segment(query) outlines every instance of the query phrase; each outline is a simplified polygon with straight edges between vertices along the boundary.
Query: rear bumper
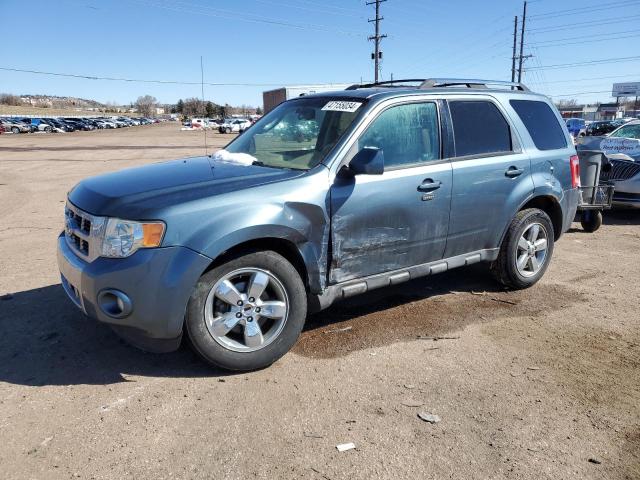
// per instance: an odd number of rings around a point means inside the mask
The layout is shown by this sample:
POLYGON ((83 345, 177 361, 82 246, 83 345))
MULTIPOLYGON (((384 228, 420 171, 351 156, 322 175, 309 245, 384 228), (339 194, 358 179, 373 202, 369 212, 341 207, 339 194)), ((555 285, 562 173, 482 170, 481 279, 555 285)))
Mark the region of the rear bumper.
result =
POLYGON ((58 238, 57 258, 63 287, 72 302, 89 317, 112 326, 117 333, 136 346, 149 351, 174 351, 180 344, 183 322, 187 303, 197 279, 211 262, 209 258, 184 247, 171 247, 140 250, 128 258, 120 259, 99 258, 89 263, 79 258, 69 247, 63 235, 58 238), (130 312, 123 316, 110 314, 101 304, 99 297, 106 291, 116 291, 124 294, 130 301, 130 312))
POLYGON ((569 230, 576 215, 577 210, 580 198, 580 189, 573 189, 565 190, 561 202, 561 207, 563 215, 561 234, 569 230))

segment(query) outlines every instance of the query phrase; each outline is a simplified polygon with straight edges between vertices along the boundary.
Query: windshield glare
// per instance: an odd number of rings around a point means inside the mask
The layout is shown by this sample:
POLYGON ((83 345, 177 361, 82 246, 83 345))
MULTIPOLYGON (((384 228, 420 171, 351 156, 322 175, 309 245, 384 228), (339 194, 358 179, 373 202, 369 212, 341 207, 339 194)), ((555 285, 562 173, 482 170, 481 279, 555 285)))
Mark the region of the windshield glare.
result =
POLYGON ((636 139, 640 139, 640 124, 635 124, 631 125, 626 125, 620 128, 609 136, 613 137, 619 137, 636 139))
POLYGON ((334 101, 330 98, 323 97, 319 98, 306 98, 283 103, 263 117, 253 126, 225 148, 232 153, 245 153, 254 157, 257 161, 266 166, 282 168, 302 169, 306 170, 319 164, 335 145, 353 121, 361 107, 363 101, 334 101))

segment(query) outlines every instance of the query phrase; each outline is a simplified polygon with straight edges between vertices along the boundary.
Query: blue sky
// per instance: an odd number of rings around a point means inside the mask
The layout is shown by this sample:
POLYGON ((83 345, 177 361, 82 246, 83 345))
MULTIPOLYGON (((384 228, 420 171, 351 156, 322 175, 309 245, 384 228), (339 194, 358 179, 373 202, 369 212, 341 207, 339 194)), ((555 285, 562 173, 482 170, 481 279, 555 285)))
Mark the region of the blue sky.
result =
MULTIPOLYGON (((53 2, 0 0, 3 44, 0 67, 107 77, 194 82, 200 82, 200 55, 204 58, 205 83, 294 84, 356 82, 373 78, 372 43, 366 40, 373 26, 366 21, 373 16, 373 7, 360 0, 247 0, 234 2, 218 0, 62 0, 53 2), (13 49, 8 38, 20 42, 13 49)), ((525 54, 535 55, 526 61, 525 83, 541 93, 586 101, 609 101, 612 82, 640 80, 640 0, 586 0, 582 2, 539 0, 529 3, 529 32, 525 54), (607 59, 612 62, 568 66, 607 59)), ((387 0, 381 7, 384 56, 382 78, 462 77, 510 79, 513 15, 521 15, 521 0, 474 1, 470 0, 387 0)), ((170 104, 181 98, 201 95, 200 85, 159 84, 81 79, 0 71, 0 93, 67 95, 128 104, 140 95, 150 94, 170 104)), ((271 86, 205 86, 205 97, 219 103, 261 105, 262 91, 271 86)))

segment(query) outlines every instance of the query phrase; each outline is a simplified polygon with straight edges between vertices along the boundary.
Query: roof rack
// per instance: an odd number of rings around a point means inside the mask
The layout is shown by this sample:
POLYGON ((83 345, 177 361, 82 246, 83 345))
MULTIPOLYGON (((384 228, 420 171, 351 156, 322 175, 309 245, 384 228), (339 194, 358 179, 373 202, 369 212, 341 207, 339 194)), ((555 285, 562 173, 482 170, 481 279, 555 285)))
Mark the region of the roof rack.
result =
POLYGON ((517 90, 526 92, 530 91, 523 83, 494 80, 468 79, 439 78, 433 78, 429 79, 402 79, 385 81, 363 84, 353 84, 345 90, 354 90, 362 88, 383 87, 381 86, 396 87, 404 86, 395 84, 418 83, 416 87, 420 89, 426 89, 444 87, 488 88, 494 86, 508 87, 512 90, 517 90))
MULTIPOLYGON (((413 83, 417 83, 422 84, 426 79, 400 79, 396 80, 383 81, 363 84, 354 84, 348 87, 346 90, 356 90, 362 88, 369 88, 383 86, 387 86, 392 87, 397 86, 394 84, 413 83)), ((399 87, 403 85, 397 85, 399 87)))
POLYGON ((470 79, 440 78, 430 78, 432 79, 427 79, 420 85, 420 89, 457 86, 469 88, 488 88, 489 85, 495 86, 508 87, 522 91, 530 91, 524 84, 517 82, 494 80, 470 79))

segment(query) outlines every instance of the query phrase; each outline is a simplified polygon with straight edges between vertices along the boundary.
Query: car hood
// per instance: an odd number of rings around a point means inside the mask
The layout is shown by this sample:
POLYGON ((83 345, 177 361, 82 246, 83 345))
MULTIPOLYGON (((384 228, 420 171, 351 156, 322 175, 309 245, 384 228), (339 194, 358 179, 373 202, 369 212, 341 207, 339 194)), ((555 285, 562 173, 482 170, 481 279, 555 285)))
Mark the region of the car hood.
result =
POLYGON ((159 218, 163 209, 187 202, 274 182, 286 180, 304 174, 305 171, 278 169, 252 165, 248 166, 214 160, 209 157, 194 157, 184 159, 147 165, 89 178, 82 181, 69 192, 68 199, 77 207, 94 215, 116 217, 130 219, 144 219, 159 218))

